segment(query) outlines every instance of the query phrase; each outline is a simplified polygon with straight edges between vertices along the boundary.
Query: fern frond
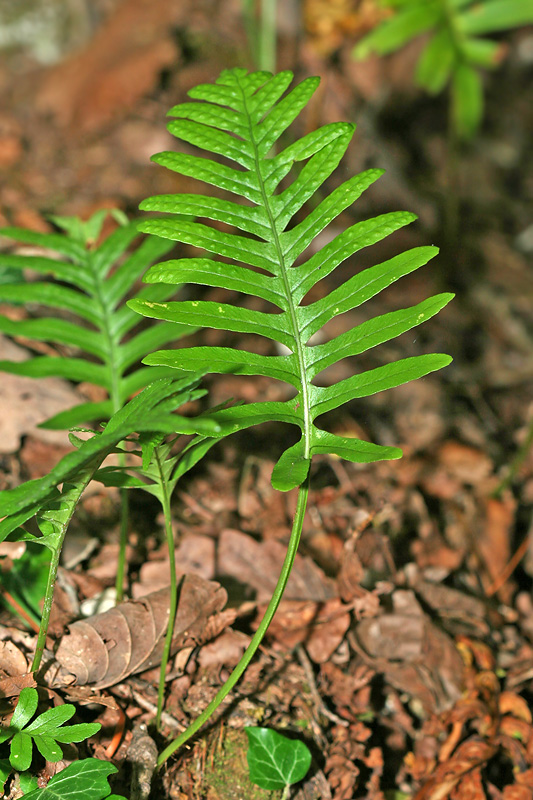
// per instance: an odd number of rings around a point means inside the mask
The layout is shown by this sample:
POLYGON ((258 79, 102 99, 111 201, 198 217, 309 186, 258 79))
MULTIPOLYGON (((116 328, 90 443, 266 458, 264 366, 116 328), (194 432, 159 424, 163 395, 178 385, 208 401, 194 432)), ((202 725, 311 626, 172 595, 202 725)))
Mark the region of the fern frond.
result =
MULTIPOLYGON (((77 382, 85 381, 105 388, 109 400, 83 403, 61 413, 43 423, 41 427, 66 428, 107 418, 124 405, 130 395, 156 378, 168 375, 168 370, 150 371, 138 365, 144 355, 190 332, 190 328, 166 322, 139 331, 139 317, 123 303, 134 285, 149 265, 167 253, 172 245, 154 237, 148 237, 133 251, 126 254, 138 234, 134 222, 121 226, 98 246, 94 245, 107 212, 103 210, 84 223, 76 218, 56 218, 55 222, 65 230, 64 234, 44 234, 17 228, 1 228, 0 236, 22 243, 44 248, 51 255, 0 254, 0 269, 5 267, 21 275, 21 280, 0 284, 0 302, 24 305, 38 311, 49 310, 55 316, 41 316, 19 321, 0 314, 0 330, 12 337, 21 336, 75 349, 75 356, 63 357, 58 350, 57 356, 36 356, 22 362, 0 361, 0 370, 30 377, 56 376, 77 382), (23 282, 22 270, 30 270, 41 277, 31 282, 23 282), (70 319, 57 318, 67 313, 70 319)), ((163 300, 175 293, 175 287, 159 286, 143 287, 139 295, 146 299, 163 300)))
POLYGON ((452 97, 453 120, 456 131, 464 138, 472 138, 480 124, 483 112, 483 88, 479 68, 494 69, 503 58, 501 43, 484 37, 488 35, 533 23, 533 4, 524 0, 445 0, 383 0, 383 5, 394 7, 394 13, 387 17, 359 42, 354 50, 354 57, 364 59, 374 52, 381 56, 394 52, 421 34, 429 34, 416 69, 416 82, 430 94, 438 94, 450 83, 452 97))
MULTIPOLYGON (((28 481, 12 489, 5 490, 0 493, 0 528, 0 541, 37 513, 41 514, 46 507, 53 510, 59 485, 76 482, 89 470, 92 476, 109 453, 121 451, 116 448, 134 432, 141 434, 158 432, 162 434, 202 434, 190 443, 203 442, 204 438, 216 436, 220 433, 220 426, 217 421, 208 417, 189 418, 173 413, 176 408, 205 394, 205 390, 197 389, 199 375, 194 376, 190 374, 178 380, 162 379, 152 383, 112 416, 102 431, 98 431, 89 440, 77 442, 77 448, 68 454, 44 477, 28 481)), ((33 540, 33 535, 23 533, 22 539, 33 540)))
POLYGON ((400 457, 402 451, 328 433, 315 425, 316 417, 354 398, 363 397, 423 376, 449 363, 449 355, 425 355, 406 359, 359 374, 330 387, 315 385, 315 379, 330 365, 394 338, 433 316, 453 297, 445 293, 410 308, 384 314, 322 344, 310 345, 311 337, 334 317, 357 307, 400 278, 428 262, 438 251, 432 247, 417 247, 363 271, 317 301, 304 304, 310 290, 348 258, 416 219, 413 214, 398 211, 355 223, 309 258, 305 251, 320 232, 354 202, 383 173, 371 169, 340 184, 305 217, 295 216, 338 165, 352 138, 354 126, 346 123, 328 124, 273 155, 268 155, 285 129, 308 102, 318 83, 311 77, 284 95, 293 77, 289 71, 275 75, 238 69, 223 72, 215 84, 198 86, 189 93, 198 102, 179 104, 168 113, 179 119, 168 126, 177 137, 207 151, 208 157, 166 152, 154 157, 155 162, 229 192, 246 202, 185 194, 155 196, 141 203, 141 209, 175 214, 194 213, 205 220, 190 222, 171 218, 146 220, 140 229, 168 240, 188 243, 231 261, 201 258, 171 260, 151 267, 144 279, 152 284, 187 283, 224 288, 257 297, 273 305, 274 310, 253 310, 225 303, 197 300, 170 302, 137 298, 129 302, 130 308, 154 319, 264 336, 287 349, 287 355, 267 355, 221 347, 200 347, 158 351, 144 359, 144 363, 188 371, 207 366, 211 372, 262 375, 286 382, 296 389, 296 396, 285 402, 256 403, 218 411, 216 417, 226 432, 273 419, 294 424, 302 430, 299 442, 284 453, 273 471, 273 484, 284 491, 300 484, 306 477, 313 453, 333 453, 350 460, 362 462, 400 457), (297 161, 307 161, 289 185, 279 186, 297 161), (208 224, 208 220, 228 222, 241 232, 231 233, 208 224), (224 164, 208 156, 225 156, 224 164))

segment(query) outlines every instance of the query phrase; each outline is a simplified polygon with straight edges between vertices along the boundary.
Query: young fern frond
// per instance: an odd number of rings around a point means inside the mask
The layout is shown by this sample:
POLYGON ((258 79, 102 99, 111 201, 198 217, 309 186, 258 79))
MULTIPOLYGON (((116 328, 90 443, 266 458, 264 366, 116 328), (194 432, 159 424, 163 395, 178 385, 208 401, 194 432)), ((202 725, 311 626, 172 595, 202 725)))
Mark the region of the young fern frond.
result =
POLYGON ((305 250, 325 227, 347 208, 383 173, 373 168, 347 180, 325 197, 313 211, 293 224, 293 220, 305 203, 335 170, 352 139, 354 124, 330 123, 274 154, 270 153, 285 130, 305 106, 318 85, 318 78, 309 78, 285 95, 293 76, 289 71, 274 75, 235 69, 223 72, 215 84, 198 86, 189 93, 195 101, 178 105, 168 113, 178 119, 167 126, 176 137, 236 164, 232 166, 207 157, 171 152, 155 155, 154 160, 183 175, 191 176, 232 194, 246 203, 203 195, 162 195, 143 201, 141 209, 197 217, 231 224, 242 233, 229 233, 204 223, 171 218, 147 220, 139 228, 167 240, 184 242, 228 259, 230 263, 200 257, 173 260, 151 267, 144 279, 153 284, 187 283, 218 287, 257 297, 277 307, 275 311, 258 311, 223 303, 198 300, 167 302, 138 297, 128 303, 132 309, 155 319, 265 336, 287 349, 287 355, 267 355, 221 347, 193 347, 171 351, 161 350, 143 359, 146 364, 189 370, 208 367, 211 372, 270 376, 293 386, 297 395, 288 401, 254 403, 217 412, 216 417, 227 434, 270 419, 298 425, 302 438, 284 452, 273 470, 274 487, 287 491, 305 481, 313 454, 330 453, 358 463, 400 457, 401 450, 333 434, 314 424, 318 417, 356 397, 364 397, 423 376, 450 363, 450 356, 431 354, 408 358, 357 374, 328 387, 314 382, 323 370, 345 357, 353 356, 392 339, 435 315, 452 297, 449 293, 438 295, 409 308, 378 316, 322 344, 310 345, 311 338, 333 317, 354 309, 403 276, 427 263, 438 251, 433 247, 417 247, 357 274, 319 300, 304 304, 310 290, 354 253, 382 239, 415 219, 413 213, 393 212, 354 224, 309 258, 305 250), (291 183, 279 188, 296 161, 307 161, 291 183))
MULTIPOLYGON (((0 283, 0 301, 49 309, 57 316, 40 316, 19 321, 0 314, 0 331, 12 336, 21 336, 75 349, 75 354, 69 357, 40 355, 21 362, 0 361, 0 370, 30 377, 58 376, 75 382, 88 382, 104 388, 109 396, 105 401, 83 403, 58 414, 40 426, 51 428, 65 428, 109 418, 124 405, 128 398, 154 380, 169 374, 169 369, 152 370, 138 366, 141 359, 153 349, 169 343, 191 329, 171 323, 160 323, 138 331, 138 316, 125 305, 125 298, 148 266, 168 252, 172 245, 154 237, 147 237, 135 250, 125 255, 138 234, 134 223, 123 224, 99 245, 95 245, 107 211, 99 211, 86 224, 73 217, 56 218, 55 223, 65 231, 61 234, 45 234, 18 228, 0 228, 0 236, 45 249, 49 255, 0 254, 0 266, 15 271, 29 270, 43 277, 32 282, 16 281, 0 283), (49 282, 48 275, 57 280, 49 282)), ((141 289, 140 296, 150 300, 167 300, 177 289, 160 285, 141 289)))

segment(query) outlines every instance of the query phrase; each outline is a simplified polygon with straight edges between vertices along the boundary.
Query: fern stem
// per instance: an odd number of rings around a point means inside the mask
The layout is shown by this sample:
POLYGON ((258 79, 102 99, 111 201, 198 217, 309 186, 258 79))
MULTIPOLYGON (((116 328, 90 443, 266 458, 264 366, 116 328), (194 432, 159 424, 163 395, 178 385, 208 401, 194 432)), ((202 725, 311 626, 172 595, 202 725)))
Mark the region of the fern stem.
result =
POLYGON ((53 533, 47 535, 52 556, 49 569, 37 642, 31 669, 34 673, 40 666, 45 646, 53 600, 54 591, 63 543, 70 522, 82 493, 91 479, 94 471, 94 465, 90 466, 83 470, 77 483, 64 486, 63 493, 58 505, 54 502, 51 509, 46 511, 42 515, 42 519, 51 523, 55 529, 53 533))
POLYGON ((161 494, 160 498, 164 516, 165 531, 170 565, 170 598, 168 624, 162 656, 160 671, 156 720, 156 728, 160 729, 164 698, 165 688, 166 669, 169 659, 177 607, 177 595, 178 591, 175 558, 175 549, 171 515, 170 496, 168 489, 168 482, 165 477, 161 462, 160 452, 155 448, 155 458, 159 476, 159 482, 161 489, 161 494))
MULTIPOLYGON (((121 509, 120 525, 119 548, 117 563, 117 573, 115 585, 115 598, 117 604, 122 601, 124 593, 124 580, 126 572, 126 553, 128 540, 129 520, 129 497, 127 489, 120 489, 121 509)), ((126 467, 126 459, 125 454, 118 454, 118 464, 122 468, 126 467)))
MULTIPOLYGON (((112 414, 116 413, 123 406, 123 402, 120 389, 123 376, 122 371, 117 365, 119 358, 119 342, 113 332, 112 319, 113 311, 105 299, 105 291, 97 270, 93 269, 89 271, 93 278, 93 295, 99 306, 101 327, 107 343, 107 365, 109 376, 109 395, 112 406, 112 414)), ((126 552, 128 539, 129 519, 129 496, 127 490, 120 489, 121 507, 119 548, 116 579, 115 584, 115 598, 117 604, 123 600, 124 592, 124 580, 126 572, 126 552)), ((126 467, 126 454, 119 453, 118 462, 121 468, 126 467)), ((91 260, 91 253, 87 252, 87 258, 91 260)))
POLYGON ((270 72, 274 72, 276 67, 276 22, 277 0, 261 0, 261 9, 258 64, 260 70, 264 70, 270 72))
POLYGON ((64 537, 64 533, 60 545, 52 551, 52 556, 49 569, 41 619, 35 652, 32 664, 31 671, 34 672, 39 669, 43 656, 48 629, 53 599, 54 591, 61 552, 61 548, 64 537))
POLYGON ((298 491, 297 505, 294 516, 291 534, 285 558, 278 581, 262 620, 248 647, 226 682, 206 708, 185 731, 168 745, 160 754, 156 766, 161 767, 168 758, 194 735, 213 714, 238 682, 256 653, 268 629, 281 600, 287 584, 292 568, 300 540, 309 490, 309 475, 298 491))

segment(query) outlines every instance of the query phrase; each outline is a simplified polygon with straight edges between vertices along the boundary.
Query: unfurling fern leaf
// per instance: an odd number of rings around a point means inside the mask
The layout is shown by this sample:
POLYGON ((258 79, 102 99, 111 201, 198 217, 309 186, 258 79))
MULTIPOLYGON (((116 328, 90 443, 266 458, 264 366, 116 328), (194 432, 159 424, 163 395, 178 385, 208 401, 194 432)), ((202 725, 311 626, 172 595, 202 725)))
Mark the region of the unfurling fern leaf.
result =
POLYGON ((314 383, 323 370, 345 357, 357 355, 413 328, 437 313, 453 296, 443 293, 416 305, 376 317, 322 344, 310 345, 311 338, 335 316, 355 308, 403 276, 425 264, 438 252, 435 247, 417 247, 357 274, 319 300, 305 304, 306 297, 314 285, 359 250, 381 240, 416 218, 412 213, 393 212, 353 224, 310 258, 305 252, 317 235, 383 173, 373 168, 342 183, 305 217, 292 226, 294 216, 337 167, 353 136, 354 124, 332 123, 322 127, 274 154, 273 149, 284 131, 307 104, 319 81, 310 77, 285 95, 293 76, 287 71, 276 75, 235 69, 223 72, 215 84, 198 86, 189 93, 196 102, 179 104, 168 113, 177 118, 168 128, 176 137, 234 163, 231 167, 219 160, 169 151, 153 157, 156 162, 184 175, 194 177, 243 199, 244 203, 197 194, 162 195, 142 202, 141 209, 198 217, 228 223, 243 233, 229 233, 203 223, 170 218, 147 220, 140 225, 143 231, 199 247, 226 259, 231 263, 205 258, 183 258, 156 265, 148 271, 144 279, 153 284, 189 283, 223 288, 258 297, 276 307, 275 311, 258 311, 223 303, 195 300, 168 302, 137 298, 128 303, 132 309, 156 319, 266 336, 288 349, 288 355, 267 355, 221 347, 198 347, 156 352, 143 360, 147 364, 187 370, 209 367, 211 372, 270 376, 293 386, 297 395, 286 402, 265 402, 230 408, 216 413, 225 433, 269 420, 292 423, 301 429, 301 439, 283 453, 273 472, 273 486, 285 491, 301 484, 307 476, 312 455, 327 452, 358 463, 400 457, 401 450, 332 434, 315 425, 316 418, 352 399, 367 396, 421 377, 450 363, 450 356, 431 354, 408 358, 357 374, 328 387, 314 383), (308 161, 285 189, 279 186, 296 162, 308 161))
MULTIPOLYGON (((17 321, 0 314, 0 332, 74 348, 75 355, 39 355, 22 362, 0 361, 0 370, 31 377, 59 376, 76 382, 86 381, 104 388, 108 394, 108 400, 84 403, 58 414, 40 426, 51 428, 66 428, 107 418, 123 406, 129 397, 155 379, 169 375, 169 369, 152 370, 138 366, 140 359, 152 350, 190 332, 190 328, 170 323, 160 323, 139 332, 138 316, 125 305, 124 300, 147 267, 170 250, 172 245, 154 237, 148 237, 126 257, 126 252, 138 234, 135 223, 123 224, 98 246, 94 246, 108 211, 99 211, 85 224, 75 217, 54 218, 56 223, 65 233, 46 234, 18 228, 0 228, 0 236, 45 249, 47 255, 0 254, 0 266, 19 272, 26 269, 42 275, 43 280, 0 282, 0 301, 51 309, 56 313, 69 315, 69 319, 43 316, 17 321), (48 281, 45 276, 52 276, 56 281, 48 281)), ((176 292, 176 287, 155 286, 142 288, 139 296, 155 300, 166 299, 176 292)))

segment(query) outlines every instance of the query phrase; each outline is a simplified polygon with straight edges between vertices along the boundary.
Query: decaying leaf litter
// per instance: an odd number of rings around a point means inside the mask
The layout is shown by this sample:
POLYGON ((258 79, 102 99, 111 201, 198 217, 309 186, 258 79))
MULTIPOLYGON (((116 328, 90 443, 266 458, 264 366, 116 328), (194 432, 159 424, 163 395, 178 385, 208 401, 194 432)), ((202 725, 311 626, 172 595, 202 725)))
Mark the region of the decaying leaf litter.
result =
MULTIPOLYGON (((405 280, 378 303, 396 305, 427 296, 429 283, 449 290, 448 275, 460 283, 459 300, 424 333, 420 346, 454 353, 453 372, 361 402, 333 422, 338 431, 404 446, 404 460, 362 468, 327 459, 317 462, 300 557, 268 644, 236 692, 219 726, 167 769, 156 796, 226 797, 215 773, 226 752, 245 752, 243 726, 253 721, 299 732, 312 748, 315 763, 298 797, 380 797, 392 788, 411 797, 531 797, 533 793, 530 701, 532 640, 531 567, 528 553, 511 575, 504 570, 530 533, 532 457, 527 458, 510 490, 494 494, 526 431, 531 410, 531 273, 516 237, 527 229, 526 200, 532 166, 524 136, 531 122, 525 31, 511 40, 510 60, 489 86, 489 121, 479 149, 463 161, 465 231, 453 270, 441 255, 440 270, 405 280), (514 178, 519 191, 505 190, 514 178)), ((132 212, 147 192, 185 191, 169 175, 146 166, 149 154, 167 146, 160 124, 166 110, 190 86, 219 72, 246 45, 238 33, 239 4, 151 3, 152 21, 142 59, 131 32, 139 28, 142 3, 131 0, 118 6, 91 39, 84 57, 101 66, 106 82, 93 81, 87 103, 76 105, 63 90, 65 75, 75 73, 68 59, 44 70, 18 57, 19 85, 1 81, 6 110, 0 147, 8 178, 0 192, 1 212, 8 222, 46 228, 46 213, 86 213, 105 202, 132 212), (123 93, 125 62, 136 66, 138 92, 123 93), (113 60, 110 51, 121 43, 131 51, 113 60)), ((233 619, 222 630, 206 625, 192 641, 181 642, 169 674, 166 724, 180 729, 205 706, 245 647, 277 574, 293 511, 291 495, 279 497, 269 486, 269 474, 279 450, 272 427, 230 439, 182 485, 172 505, 180 537, 177 561, 180 572, 223 585, 233 619)), ((357 117, 360 131, 350 153, 355 171, 370 162, 389 169, 368 203, 372 213, 393 203, 420 213, 419 229, 398 235, 394 245, 438 243, 438 203, 434 196, 445 169, 439 107, 422 106, 414 96, 409 75, 411 52, 365 67, 350 60, 351 45, 367 4, 354 4, 334 17, 321 3, 306 3, 306 32, 286 20, 280 43, 279 64, 292 68, 297 47, 303 74, 322 74, 324 91, 312 113, 322 121, 357 117)), ((57 639, 115 579, 117 500, 112 491, 95 487, 87 498, 73 537, 79 536, 81 562, 63 571, 57 594, 54 629, 57 639)), ((165 556, 154 505, 137 499, 131 536, 132 595, 138 601, 165 586, 165 556)), ((154 716, 156 673, 125 677, 122 682, 98 693, 102 702, 121 707, 127 716, 123 741, 112 757, 127 777, 131 736, 154 716)), ((11 698, 21 690, 33 639, 7 610, 2 619, 2 691, 11 698)), ((25 440, 3 456, 3 488, 56 462, 58 445, 43 447, 34 428, 19 428, 25 440)), ((267 380, 220 377, 209 381, 212 404, 234 397, 277 399, 267 380)), ((97 720, 99 712, 85 710, 93 691, 72 685, 57 695, 97 720)), ((90 750, 101 758, 112 740, 117 717, 90 750)), ((211 330, 207 343, 222 343, 211 330)))

